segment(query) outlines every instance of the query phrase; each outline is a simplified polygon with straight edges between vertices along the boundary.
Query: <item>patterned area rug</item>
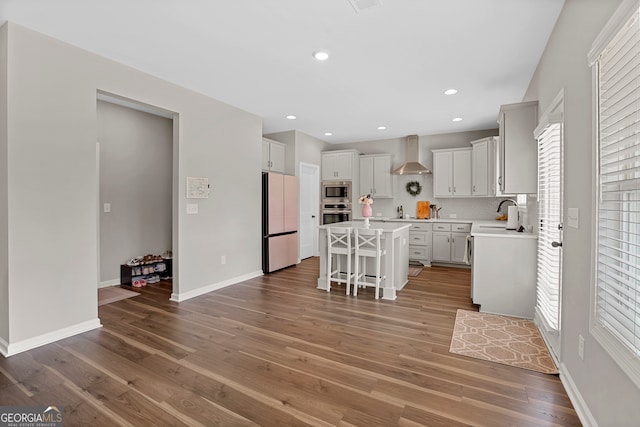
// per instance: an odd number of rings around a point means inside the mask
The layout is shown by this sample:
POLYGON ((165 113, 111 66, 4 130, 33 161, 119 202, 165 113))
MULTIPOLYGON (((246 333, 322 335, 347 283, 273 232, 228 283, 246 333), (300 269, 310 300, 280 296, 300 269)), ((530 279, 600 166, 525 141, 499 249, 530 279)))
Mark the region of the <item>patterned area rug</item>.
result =
POLYGON ((139 293, 127 290, 122 288, 118 286, 109 286, 111 287, 98 288, 98 306, 110 303, 140 295, 139 293))
POLYGON ((534 323, 525 319, 469 311, 458 309, 455 324, 450 350, 452 353, 518 367, 548 374, 558 374, 558 371, 538 330, 534 323))
POLYGON ((421 266, 409 266, 408 275, 414 277, 419 275, 422 271, 423 267, 421 266))

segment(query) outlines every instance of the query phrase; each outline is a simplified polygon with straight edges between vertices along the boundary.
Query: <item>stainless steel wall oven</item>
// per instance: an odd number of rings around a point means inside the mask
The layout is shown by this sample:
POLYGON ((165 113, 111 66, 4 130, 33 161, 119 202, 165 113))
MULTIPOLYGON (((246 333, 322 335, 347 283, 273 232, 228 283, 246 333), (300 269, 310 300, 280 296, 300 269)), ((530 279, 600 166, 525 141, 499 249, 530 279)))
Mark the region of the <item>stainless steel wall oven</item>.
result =
POLYGON ((332 202, 328 203, 322 203, 322 215, 321 219, 323 224, 329 224, 346 221, 351 221, 351 203, 345 203, 332 202))

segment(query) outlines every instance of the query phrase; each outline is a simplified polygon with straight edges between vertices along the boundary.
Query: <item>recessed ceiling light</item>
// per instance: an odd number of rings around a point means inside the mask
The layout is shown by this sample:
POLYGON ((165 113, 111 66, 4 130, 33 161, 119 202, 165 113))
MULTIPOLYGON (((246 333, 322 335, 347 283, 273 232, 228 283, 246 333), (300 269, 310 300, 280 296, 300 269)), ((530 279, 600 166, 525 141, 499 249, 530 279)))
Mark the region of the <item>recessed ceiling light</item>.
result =
POLYGON ((452 88, 450 89, 448 89, 445 91, 444 92, 445 95, 453 95, 459 92, 457 91, 459 90, 452 88))
POLYGON ((334 134, 330 132, 325 132, 324 135, 327 136, 331 136, 334 134))
POLYGON ((313 57, 317 60, 322 61, 328 60, 329 56, 328 52, 324 51, 314 51, 313 53, 313 57))
POLYGON ((377 129, 380 130, 385 130, 388 128, 385 126, 378 126, 377 129))
POLYGON ((461 117, 455 117, 457 118, 453 118, 452 121, 455 122, 459 122, 463 120, 461 117))
POLYGON ((288 115, 287 114, 286 119, 292 120, 295 120, 297 117, 294 115, 288 115))

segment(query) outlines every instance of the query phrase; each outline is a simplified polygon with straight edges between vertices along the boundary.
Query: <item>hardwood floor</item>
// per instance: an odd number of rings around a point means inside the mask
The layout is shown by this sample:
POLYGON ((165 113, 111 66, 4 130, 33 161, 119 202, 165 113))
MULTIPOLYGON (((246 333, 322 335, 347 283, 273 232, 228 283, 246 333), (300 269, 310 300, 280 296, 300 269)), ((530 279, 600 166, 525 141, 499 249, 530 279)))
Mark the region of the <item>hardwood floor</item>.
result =
POLYGON ((312 257, 293 267, 179 303, 169 301, 171 283, 164 282, 141 289, 142 295, 99 307, 102 328, 0 360, 0 405, 63 405, 66 425, 105 425, 340 426, 575 426, 581 425, 558 377, 455 355, 448 352, 457 308, 474 309, 469 297, 470 277, 469 270, 439 267, 426 268, 399 293, 396 301, 373 301, 373 289, 362 290, 356 298, 344 296, 344 287, 334 286, 330 294, 315 288, 319 260, 312 257))

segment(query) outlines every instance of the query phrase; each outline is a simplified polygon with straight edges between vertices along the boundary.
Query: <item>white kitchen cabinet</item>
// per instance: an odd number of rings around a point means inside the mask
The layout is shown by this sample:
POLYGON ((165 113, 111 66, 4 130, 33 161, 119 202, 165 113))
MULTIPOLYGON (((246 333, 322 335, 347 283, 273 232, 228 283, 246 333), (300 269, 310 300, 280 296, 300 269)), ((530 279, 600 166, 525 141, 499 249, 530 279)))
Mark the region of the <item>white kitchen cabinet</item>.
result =
POLYGON ((431 264, 432 227, 432 223, 420 222, 412 222, 409 234, 409 257, 410 261, 417 261, 421 263, 425 266, 430 266, 431 264))
POLYGON ((461 149, 437 150, 433 150, 433 169, 434 197, 467 197, 471 196, 471 166, 472 148, 459 148, 461 149))
POLYGON ((285 163, 286 145, 282 143, 265 138, 262 139, 262 170, 272 172, 285 173, 285 163))
POLYGON ((497 188, 497 175, 496 168, 498 137, 489 137, 471 142, 472 146, 472 196, 477 197, 495 197, 497 188))
POLYGON ((464 263, 464 257, 466 246, 466 241, 471 229, 471 223, 433 223, 432 253, 432 262, 456 263, 460 264, 464 263))
POLYGON ((507 237, 485 236, 474 234, 473 248, 472 287, 472 299, 474 303, 480 305, 480 311, 502 315, 522 317, 530 319, 534 317, 536 298, 536 261, 537 241, 534 235, 522 235, 522 237, 507 237))
POLYGON ((537 125, 538 101, 533 101, 501 106, 498 119, 499 127, 499 134, 498 155, 499 159, 498 170, 498 177, 499 195, 510 194, 535 194, 537 190, 537 144, 533 135, 533 131, 537 125))
POLYGON ((391 155, 387 154, 381 155, 365 155, 359 157, 360 194, 371 194, 376 198, 393 198, 391 167, 391 155))
POLYGON ((354 163, 357 153, 355 150, 339 150, 337 151, 323 152, 321 162, 322 176, 322 180, 352 180, 354 175, 354 163))
POLYGON ((467 232, 451 232, 451 262, 456 263, 465 263, 464 260, 466 245, 466 240, 469 233, 467 232))
POLYGON ((433 231, 432 252, 432 262, 451 262, 451 248, 450 244, 451 234, 450 232, 433 231))

